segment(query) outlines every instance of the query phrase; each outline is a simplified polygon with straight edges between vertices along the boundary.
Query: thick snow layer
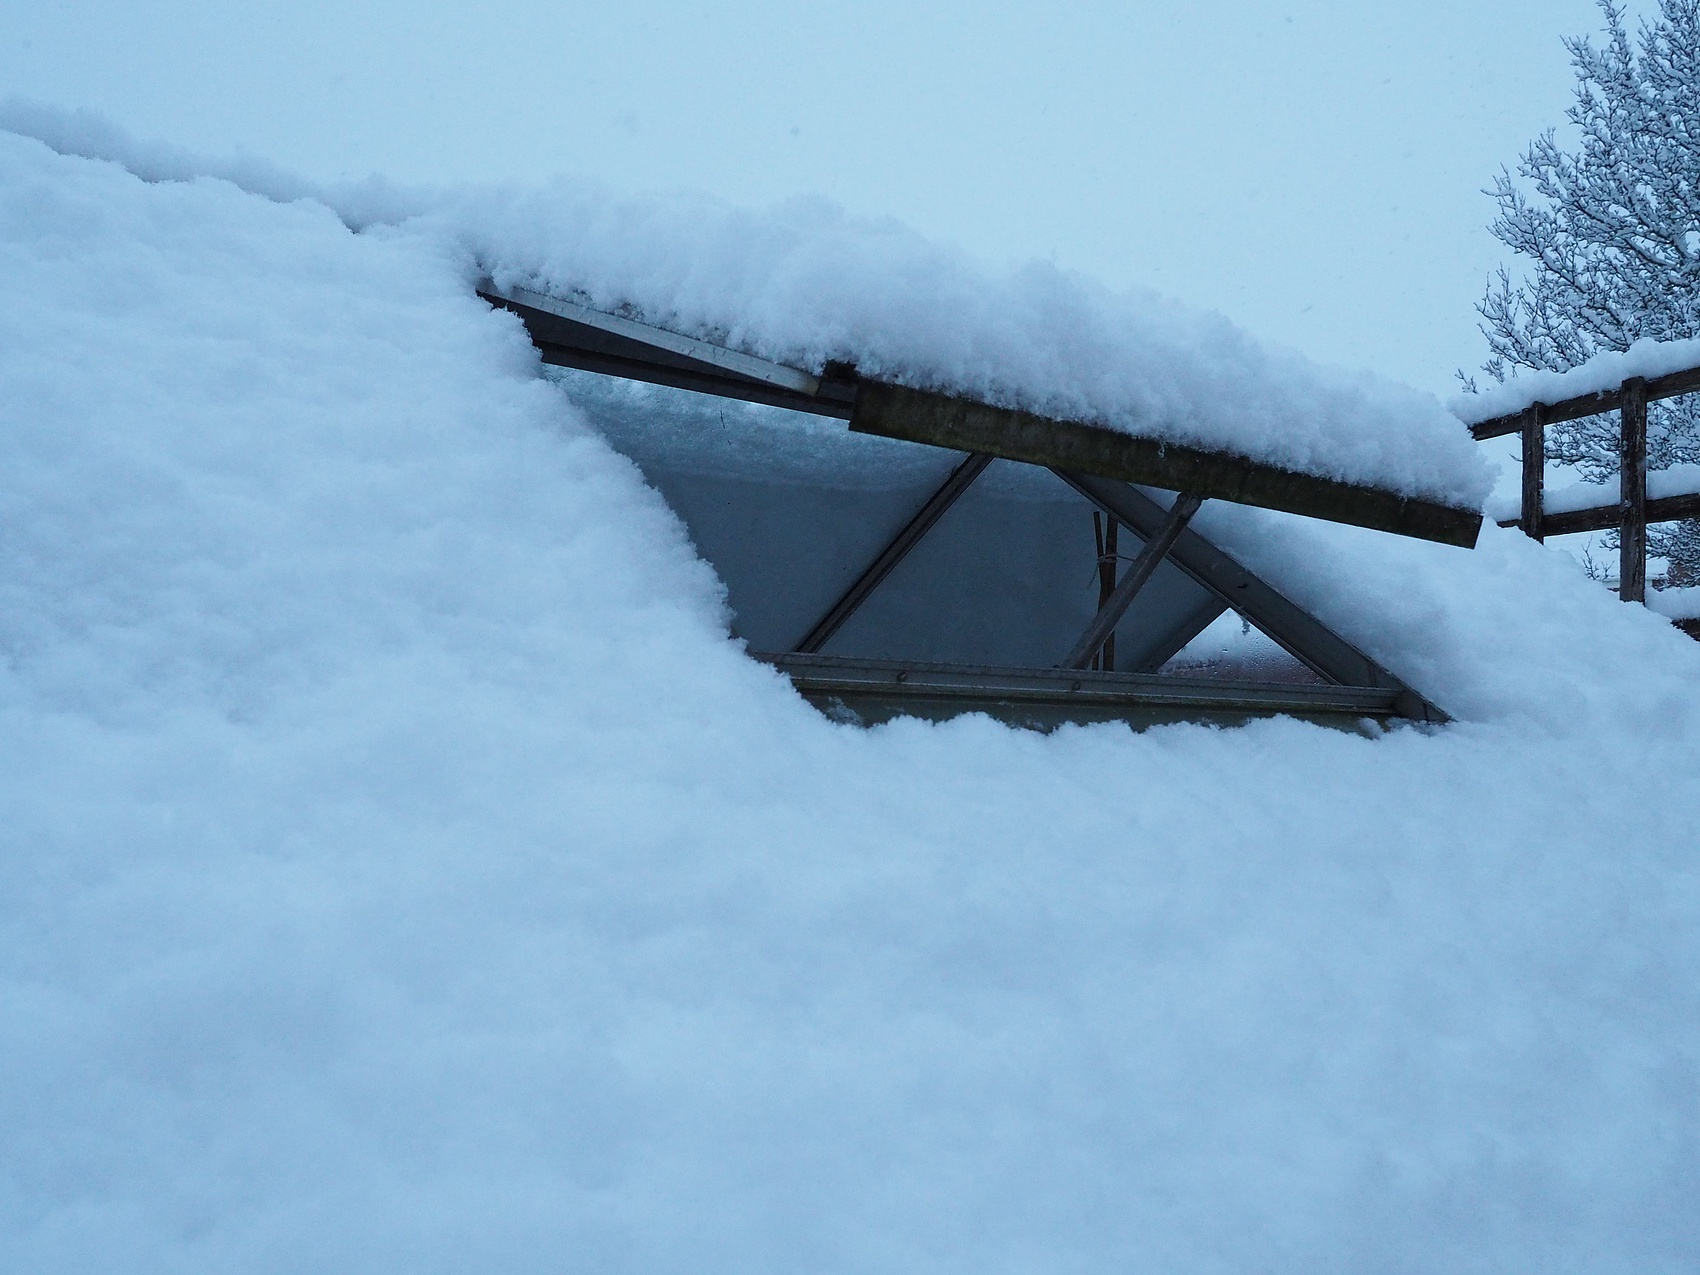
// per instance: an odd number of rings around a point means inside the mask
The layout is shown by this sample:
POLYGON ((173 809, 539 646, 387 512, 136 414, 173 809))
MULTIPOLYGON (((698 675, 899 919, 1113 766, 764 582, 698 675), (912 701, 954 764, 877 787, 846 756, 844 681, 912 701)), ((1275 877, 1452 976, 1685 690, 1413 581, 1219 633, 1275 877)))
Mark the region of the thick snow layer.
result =
POLYGON ((1476 393, 1455 395, 1448 404, 1456 416, 1468 425, 1523 411, 1536 403, 1551 404, 1586 395, 1619 388, 1625 380, 1635 377, 1651 378, 1700 367, 1700 340, 1657 341, 1644 338, 1632 344, 1625 352, 1601 352, 1574 368, 1563 372, 1524 370, 1508 381, 1490 385, 1476 393))
POLYGON ((0 105, 0 123, 74 154, 117 159, 148 178, 225 177, 271 198, 317 197, 338 209, 352 227, 418 218, 463 246, 499 285, 525 284, 818 373, 831 358, 853 362, 870 375, 1212 449, 1228 450, 1279 466, 1477 509, 1493 487, 1491 471, 1436 398, 1375 376, 1319 367, 1297 353, 1261 343, 1217 314, 1195 311, 1152 293, 1117 293, 1041 262, 993 276, 959 252, 925 239, 895 222, 856 219, 824 201, 802 200, 762 213, 686 195, 618 198, 591 184, 561 179, 540 190, 399 191, 378 180, 321 189, 251 160, 207 164, 171 147, 139 143, 99 119, 11 101, 0 105))
POLYGON ((852 361, 866 374, 1065 418, 1096 421, 1137 434, 1246 455, 1284 467, 1477 508, 1491 488, 1490 472, 1437 399, 1374 377, 1319 368, 1298 354, 1262 344, 1218 315, 1195 311, 1153 294, 1119 294, 1040 262, 991 278, 960 254, 891 223, 860 221, 823 202, 798 201, 761 215, 683 196, 619 200, 559 181, 537 192, 485 192, 462 194, 426 219, 452 227, 499 283, 538 287, 609 309, 628 307, 660 326, 717 340, 776 361, 819 370, 829 358, 852 361))
POLYGON ((1207 504, 1200 523, 1462 719, 1365 739, 1279 720, 1237 729, 1011 731, 981 718, 862 731, 826 722, 728 639, 715 581, 667 510, 539 369, 518 322, 468 295, 464 254, 429 225, 354 234, 319 203, 273 204, 218 181, 157 182, 0 136, 0 1130, 0 1269, 55 1272, 874 1271, 1691 1271, 1700 1261, 1700 892, 1691 825, 1700 796, 1700 649, 1646 609, 1616 605, 1561 555, 1489 526, 1474 553, 1207 504))
POLYGON ((1700 619, 1700 587, 1680 587, 1652 591, 1648 596, 1647 605, 1657 613, 1673 619, 1700 619))

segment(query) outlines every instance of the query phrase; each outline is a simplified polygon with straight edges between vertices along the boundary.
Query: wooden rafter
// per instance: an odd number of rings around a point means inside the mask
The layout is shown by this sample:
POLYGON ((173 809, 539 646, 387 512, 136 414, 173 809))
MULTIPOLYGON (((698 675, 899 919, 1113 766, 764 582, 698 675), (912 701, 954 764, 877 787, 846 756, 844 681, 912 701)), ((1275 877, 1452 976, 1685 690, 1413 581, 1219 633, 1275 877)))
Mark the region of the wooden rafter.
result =
POLYGON ((1468 548, 1474 546, 1482 520, 1479 512, 1399 495, 1390 491, 1281 469, 1242 456, 1138 437, 1099 425, 1056 419, 949 395, 863 380, 858 385, 850 428, 856 431, 1015 460, 1318 518, 1468 548))
POLYGON ((1483 518, 1479 512, 1401 495, 1385 489, 1286 470, 1235 453, 1197 448, 1133 435, 1099 424, 1059 419, 856 376, 854 369, 833 364, 821 376, 525 289, 501 289, 486 280, 479 295, 520 315, 545 362, 848 420, 854 431, 1118 479, 1464 547, 1473 547, 1483 518))

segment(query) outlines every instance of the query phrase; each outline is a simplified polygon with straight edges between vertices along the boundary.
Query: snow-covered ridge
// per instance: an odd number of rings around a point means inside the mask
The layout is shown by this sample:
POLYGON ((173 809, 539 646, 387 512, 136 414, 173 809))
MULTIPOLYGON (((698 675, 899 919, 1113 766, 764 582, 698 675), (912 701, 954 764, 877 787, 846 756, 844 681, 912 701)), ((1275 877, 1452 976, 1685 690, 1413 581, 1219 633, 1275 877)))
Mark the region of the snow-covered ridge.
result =
POLYGON ((1457 394, 1448 403, 1453 413, 1468 426, 1521 411, 1538 403, 1551 404, 1589 394, 1617 389, 1625 380, 1635 377, 1654 378, 1700 366, 1700 340, 1657 341, 1643 338, 1622 352, 1602 352, 1566 372, 1524 371, 1505 383, 1495 384, 1474 394, 1457 394))
POLYGON ((801 199, 758 212, 691 195, 614 196, 591 183, 561 178, 534 190, 466 188, 437 192, 402 192, 381 183, 319 188, 257 163, 199 163, 180 150, 142 145, 97 120, 15 105, 0 109, 0 123, 84 157, 116 159, 144 177, 216 175, 271 198, 318 198, 356 226, 409 220, 442 233, 500 285, 531 287, 817 373, 832 359, 851 361, 872 376, 1184 444, 1236 453, 1271 465, 1475 509, 1492 488, 1490 471, 1436 398, 1376 376, 1321 367, 1293 351, 1262 343, 1218 314, 1196 311, 1149 291, 1118 292, 1040 261, 996 272, 891 220, 856 218, 821 200, 801 199))
POLYGON ((1649 591, 1647 606, 1654 611, 1671 619, 1691 620, 1700 618, 1700 587, 1683 587, 1649 591))

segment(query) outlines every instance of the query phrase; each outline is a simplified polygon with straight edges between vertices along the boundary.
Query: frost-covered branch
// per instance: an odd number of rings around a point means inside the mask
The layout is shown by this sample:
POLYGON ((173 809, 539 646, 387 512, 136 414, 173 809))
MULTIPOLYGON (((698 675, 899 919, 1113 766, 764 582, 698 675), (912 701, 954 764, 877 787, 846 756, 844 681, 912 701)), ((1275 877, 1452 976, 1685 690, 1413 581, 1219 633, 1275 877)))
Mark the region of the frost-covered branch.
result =
MULTIPOLYGON (((1535 139, 1512 172, 1502 169, 1487 192, 1497 205, 1489 230, 1526 264, 1527 274, 1518 281, 1502 267, 1477 305, 1489 354, 1482 370, 1501 383, 1524 370, 1565 372, 1601 352, 1622 351, 1643 337, 1664 341, 1700 337, 1700 0, 1660 0, 1659 17, 1630 36, 1621 6, 1600 0, 1606 38, 1598 47, 1587 37, 1565 41, 1577 76, 1575 99, 1566 116, 1577 137, 1574 149, 1566 149, 1552 130, 1535 139)), ((1617 472, 1617 421, 1609 415, 1551 426, 1548 433, 1548 459, 1577 467, 1590 479, 1604 482, 1617 472)), ((1700 407, 1685 399, 1656 405, 1649 418, 1649 464, 1655 468, 1700 461, 1700 407)), ((1689 554, 1700 571, 1700 528, 1655 533, 1654 551, 1662 556, 1689 554)))

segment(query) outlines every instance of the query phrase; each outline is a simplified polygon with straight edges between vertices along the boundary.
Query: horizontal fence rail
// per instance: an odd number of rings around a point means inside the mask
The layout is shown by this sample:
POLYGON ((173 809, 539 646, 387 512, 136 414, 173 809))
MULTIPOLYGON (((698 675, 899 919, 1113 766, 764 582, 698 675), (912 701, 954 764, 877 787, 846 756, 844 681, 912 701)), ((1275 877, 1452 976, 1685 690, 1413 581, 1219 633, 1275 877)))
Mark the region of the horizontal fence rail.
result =
MULTIPOLYGON (((1580 395, 1551 404, 1535 404, 1542 411, 1545 424, 1553 424, 1619 410, 1622 404, 1622 385, 1616 388, 1580 395)), ((1675 372, 1659 377, 1645 380, 1647 402, 1661 401, 1700 390, 1700 367, 1675 372)), ((1481 441, 1517 433, 1522 429, 1526 412, 1520 411, 1473 424, 1468 427, 1476 440, 1481 441)))
MULTIPOLYGON (((1545 535, 1563 535, 1608 530, 1619 525, 1622 505, 1614 504, 1558 513, 1546 512, 1541 516, 1545 535)), ((1645 522, 1652 524, 1700 517, 1700 494, 1688 494, 1647 500, 1645 507, 1645 522)), ((1521 518, 1499 519, 1498 525, 1509 528, 1521 526, 1521 518)))

